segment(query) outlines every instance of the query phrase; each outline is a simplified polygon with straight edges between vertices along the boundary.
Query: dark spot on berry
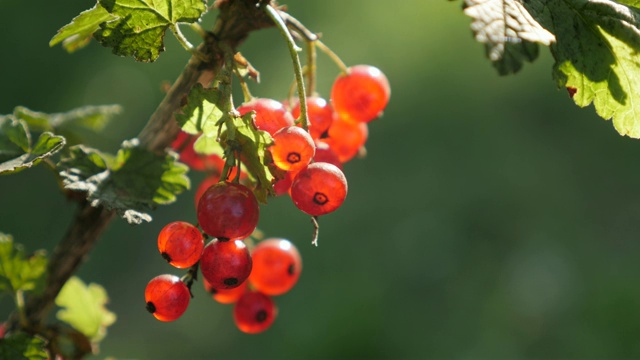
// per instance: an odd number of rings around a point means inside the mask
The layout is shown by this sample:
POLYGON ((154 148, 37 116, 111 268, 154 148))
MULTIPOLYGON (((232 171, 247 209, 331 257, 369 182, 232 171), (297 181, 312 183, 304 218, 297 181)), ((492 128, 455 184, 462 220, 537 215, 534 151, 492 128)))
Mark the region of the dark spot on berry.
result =
POLYGON ((314 195, 313 200, 313 202, 319 205, 323 205, 327 203, 329 201, 328 197, 324 194, 320 192, 316 192, 314 195))
POLYGON ((300 162, 301 158, 300 154, 295 152, 292 152, 287 155, 287 161, 292 164, 294 164, 300 162))
POLYGON ((223 283, 228 286, 238 285, 238 279, 236 278, 227 278, 223 280, 223 283))
POLYGON ((260 323, 264 322, 267 318, 268 316, 267 311, 263 310, 261 310, 257 312, 255 318, 258 323, 260 323))
POLYGON ((150 301, 146 303, 146 310, 152 314, 156 312, 156 308, 152 301, 150 301))
POLYGON ((166 260, 169 264, 172 260, 171 257, 166 252, 162 252, 161 254, 162 258, 166 260))
POLYGON ((209 293, 212 295, 214 295, 218 293, 218 290, 214 288, 210 288, 209 293))
POLYGON ((288 275, 292 276, 293 274, 294 276, 295 269, 295 265, 292 263, 288 266, 287 271, 288 275))
POLYGON ((320 135, 320 139, 324 139, 329 137, 329 134, 327 129, 325 132, 324 132, 320 135))

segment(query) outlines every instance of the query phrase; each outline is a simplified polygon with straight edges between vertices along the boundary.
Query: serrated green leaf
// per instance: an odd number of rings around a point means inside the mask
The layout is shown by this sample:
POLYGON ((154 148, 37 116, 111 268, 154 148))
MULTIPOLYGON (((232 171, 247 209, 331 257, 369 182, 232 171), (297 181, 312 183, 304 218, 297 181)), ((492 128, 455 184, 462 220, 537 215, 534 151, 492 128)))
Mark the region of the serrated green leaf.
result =
POLYGON ((485 44, 487 55, 501 75, 518 72, 524 61, 532 62, 538 55, 538 44, 549 45, 555 41, 554 35, 544 28, 532 17, 524 6, 521 0, 465 0, 464 12, 473 19, 471 27, 475 35, 476 40, 485 44))
POLYGON ((44 251, 37 252, 30 256, 26 256, 23 248, 19 245, 14 243, 12 236, 0 233, 0 291, 7 291, 14 293, 21 291, 32 291, 37 292, 41 290, 46 275, 47 259, 44 251))
POLYGON ((106 334, 107 327, 113 324, 116 319, 116 315, 105 308, 108 301, 108 297, 104 288, 98 284, 92 283, 87 286, 83 281, 74 276, 69 279, 64 285, 55 300, 56 304, 64 309, 59 310, 56 315, 58 319, 67 323, 80 332, 85 335, 93 342, 98 342, 103 339, 106 334))
POLYGON ((117 16, 111 14, 97 3, 94 7, 81 13, 68 24, 61 28, 55 36, 51 40, 49 44, 52 47, 61 42, 64 48, 71 53, 87 45, 91 39, 95 31, 99 29, 99 25, 117 19, 117 16))
POLYGON ((556 62, 554 66, 554 76, 559 86, 568 88, 577 106, 585 107, 593 103, 598 114, 605 119, 613 119, 614 126, 620 134, 640 139, 640 60, 637 55, 640 50, 640 12, 635 8, 625 6, 609 0, 592 1, 582 0, 564 0, 549 2, 533 2, 527 5, 534 16, 546 27, 551 29, 557 36, 557 41, 551 48, 556 62))
POLYGON ((262 203, 267 203, 267 197, 274 194, 272 184, 274 177, 269 170, 270 158, 270 154, 267 148, 273 144, 273 140, 270 134, 264 131, 258 130, 253 123, 253 117, 254 113, 250 112, 241 117, 233 118, 234 128, 233 133, 227 130, 223 135, 223 140, 226 146, 237 151, 242 154, 242 160, 247 170, 256 179, 256 187, 254 191, 257 199, 262 203))
POLYGON ((210 136, 203 134, 197 138, 193 145, 195 152, 201 154, 206 155, 210 155, 215 154, 220 156, 221 158, 224 157, 224 150, 222 146, 218 141, 216 136, 210 136))
POLYGON ((194 135, 204 132, 211 137, 218 131, 218 122, 222 119, 225 114, 221 106, 221 92, 216 88, 204 88, 199 82, 192 87, 187 98, 187 103, 182 109, 181 113, 177 113, 175 117, 183 131, 188 133, 194 135))
POLYGON ((16 119, 11 116, 0 117, 0 174, 8 174, 20 171, 38 164, 41 160, 54 154, 61 150, 65 144, 65 140, 62 136, 58 136, 48 132, 41 133, 34 146, 31 145, 31 135, 28 127, 25 121, 16 119))
POLYGON ((25 121, 28 125, 31 131, 50 131, 66 138, 68 145, 74 145, 81 142, 83 138, 100 132, 114 116, 121 113, 122 109, 119 105, 103 105, 101 106, 87 106, 74 109, 67 112, 49 114, 35 111, 22 107, 16 107, 13 114, 14 118, 25 121))
POLYGON ((182 22, 191 23, 196 22, 207 9, 205 0, 172 0, 160 1, 138 0, 99 0, 99 4, 111 14, 118 17, 116 20, 100 24, 100 29, 96 31, 94 36, 102 45, 112 48, 115 54, 123 56, 133 56, 137 61, 146 62, 154 61, 164 49, 163 39, 165 33, 168 28, 182 22))
POLYGON ((0 338, 0 359, 23 360, 45 360, 49 358, 46 349, 46 341, 38 336, 32 336, 22 332, 17 332, 3 338, 0 338))
POLYGON ((146 212, 161 204, 167 204, 175 201, 177 195, 188 189, 190 185, 189 179, 186 175, 189 167, 176 161, 177 155, 173 153, 158 155, 139 147, 137 139, 125 142, 114 158, 98 151, 84 146, 75 146, 70 148, 70 156, 64 159, 59 165, 62 170, 60 174, 63 178, 67 189, 87 192, 87 199, 95 206, 102 205, 109 209, 115 210, 128 222, 138 224, 144 221, 151 221, 151 217, 146 212))

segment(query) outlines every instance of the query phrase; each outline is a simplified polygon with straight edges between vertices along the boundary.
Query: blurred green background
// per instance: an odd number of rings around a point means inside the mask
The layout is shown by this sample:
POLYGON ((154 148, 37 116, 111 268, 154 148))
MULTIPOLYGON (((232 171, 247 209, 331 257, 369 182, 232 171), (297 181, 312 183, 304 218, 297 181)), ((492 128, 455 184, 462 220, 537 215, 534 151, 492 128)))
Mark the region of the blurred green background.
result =
MULTIPOLYGON (((345 165, 350 193, 342 209, 321 219, 320 247, 310 246, 312 226, 287 198, 276 198, 262 208, 259 226, 267 235, 289 238, 299 246, 305 266, 297 287, 276 300, 280 313, 272 328, 262 335, 242 335, 233 324, 231 307, 214 303, 197 283, 190 309, 175 323, 159 323, 144 310, 143 290, 150 278, 162 273, 182 274, 169 266, 157 253, 156 233, 172 220, 194 221, 193 190, 182 195, 177 203, 156 210, 153 223, 137 226, 114 221, 78 273, 84 281, 104 284, 110 296, 109 308, 119 315, 95 359, 111 356, 120 359, 350 358, 539 359, 627 359, 640 357, 640 241, 639 141, 619 136, 609 122, 598 118, 592 108, 580 110, 551 79, 552 59, 544 47, 539 60, 514 77, 499 77, 484 56, 483 47, 473 39, 460 2, 409 0, 393 3, 362 0, 286 1, 290 12, 314 31, 322 32, 324 41, 349 64, 367 63, 381 68, 390 80, 393 96, 383 118, 371 123, 367 157, 345 165)), ((125 110, 91 145, 110 151, 138 133, 163 96, 161 85, 176 78, 189 57, 168 34, 165 51, 154 64, 137 64, 130 58, 118 58, 96 43, 72 55, 47 44, 59 27, 93 4, 86 1, 40 2, 1 0, 0 5, 1 42, 0 67, 0 113, 9 113, 18 104, 43 112, 61 112, 88 104, 122 104, 125 110)), ((63 199, 49 173, 42 166, 0 179, 0 231, 11 234, 29 249, 53 249, 73 217, 75 205, 63 199)), ((254 33, 240 50, 261 71, 262 83, 251 85, 254 96, 284 98, 293 77, 287 49, 275 29, 254 33)), ((338 69, 319 53, 319 92, 327 97, 338 69)), ((0 300, 0 318, 5 318, 13 306, 6 296, 0 300)), ((203 178, 193 173, 194 185, 203 178)))

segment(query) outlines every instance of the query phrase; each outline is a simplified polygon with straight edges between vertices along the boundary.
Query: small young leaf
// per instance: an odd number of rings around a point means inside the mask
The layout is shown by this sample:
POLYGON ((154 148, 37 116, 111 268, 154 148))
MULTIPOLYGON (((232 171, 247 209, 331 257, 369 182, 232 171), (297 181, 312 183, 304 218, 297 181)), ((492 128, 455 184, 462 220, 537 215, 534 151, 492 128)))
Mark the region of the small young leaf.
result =
POLYGON ((0 291, 7 291, 14 293, 21 291, 33 291, 37 292, 41 290, 46 275, 47 259, 44 251, 40 251, 30 256, 26 256, 22 247, 14 243, 12 236, 0 233, 0 291))
POLYGON ((501 75, 517 72, 521 68, 523 61, 533 61, 538 56, 537 44, 549 45, 555 41, 554 35, 540 25, 529 13, 520 0, 465 0, 464 12, 473 19, 471 27, 477 41, 481 42, 486 44, 487 55, 501 75))
POLYGON ((31 135, 25 121, 16 119, 11 116, 0 117, 0 174, 7 174, 14 173, 38 164, 41 160, 54 154, 61 150, 65 144, 65 140, 62 136, 58 136, 48 132, 41 133, 33 147, 31 144, 31 135))
POLYGON ((115 158, 85 146, 75 146, 70 148, 70 156, 64 159, 59 165, 62 170, 60 174, 63 178, 67 189, 87 192, 87 198, 94 206, 103 205, 109 209, 115 210, 129 222, 137 224, 152 219, 145 211, 155 208, 159 204, 167 204, 176 201, 176 195, 188 189, 190 185, 189 179, 186 175, 189 167, 178 162, 176 153, 157 155, 139 147, 136 139, 124 142, 115 158))
POLYGON ((87 45, 96 30, 98 30, 100 24, 108 22, 117 19, 117 16, 111 14, 104 9, 100 4, 96 4, 94 7, 81 13, 68 24, 61 28, 55 36, 51 40, 49 44, 52 47, 61 42, 66 50, 71 53, 87 45))
POLYGON ((221 97, 221 92, 216 88, 204 88, 199 82, 192 87, 187 98, 187 103, 182 109, 181 113, 177 113, 175 116, 178 123, 184 132, 194 135, 203 132, 213 135, 217 130, 217 125, 224 115, 225 115, 220 105, 221 97))
POLYGON ((267 197, 273 194, 272 181, 274 177, 269 170, 270 158, 270 154, 267 148, 273 144, 273 140, 269 133, 257 129, 253 122, 254 112, 250 112, 241 117, 234 118, 233 121, 235 128, 233 132, 227 131, 222 135, 222 140, 226 148, 232 149, 241 154, 241 159, 247 170, 255 179, 257 183, 254 192, 258 200, 263 203, 267 203, 267 197))
POLYGON ((3 338, 0 338, 0 359, 23 360, 47 360, 49 357, 46 350, 46 341, 38 336, 32 336, 22 332, 17 332, 3 338))
POLYGON ((559 87, 571 89, 570 94, 577 105, 583 107, 593 103, 598 114, 605 119, 613 119, 613 125, 620 134, 640 139, 640 60, 637 55, 640 50, 640 10, 634 7, 628 7, 609 0, 590 1, 584 0, 562 0, 549 2, 536 1, 526 4, 533 16, 557 35, 557 42, 550 47, 555 60, 554 75, 559 87))
POLYGON ((95 38, 104 46, 113 48, 113 53, 122 56, 133 56, 137 61, 148 62, 156 60, 160 52, 164 50, 164 34, 168 28, 182 22, 191 23, 196 22, 208 8, 205 0, 177 0, 155 1, 133 0, 99 0, 99 4, 111 14, 118 17, 115 21, 100 23, 100 29, 95 32, 95 38))
POLYGON ((83 281, 74 276, 69 279, 64 285, 55 300, 56 304, 64 309, 59 310, 56 315, 58 319, 67 323, 77 330, 88 337, 94 343, 98 342, 103 339, 106 334, 106 329, 115 322, 116 318, 115 314, 106 309, 105 305, 108 301, 108 297, 104 288, 98 284, 92 283, 87 286, 83 281))

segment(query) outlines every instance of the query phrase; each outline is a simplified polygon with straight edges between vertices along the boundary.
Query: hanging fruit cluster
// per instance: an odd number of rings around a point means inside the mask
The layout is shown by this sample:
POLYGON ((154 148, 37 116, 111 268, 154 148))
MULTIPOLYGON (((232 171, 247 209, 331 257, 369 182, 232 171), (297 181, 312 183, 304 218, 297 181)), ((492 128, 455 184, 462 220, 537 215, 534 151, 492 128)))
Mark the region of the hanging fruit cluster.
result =
POLYGON ((292 90, 283 101, 252 97, 245 79, 256 72, 240 54, 228 49, 224 63, 211 87, 198 86, 194 87, 181 114, 176 115, 182 129, 171 147, 180 153, 180 160, 193 170, 206 172, 207 176, 197 189, 195 197, 197 225, 180 221, 172 222, 164 227, 158 237, 158 248, 163 258, 176 268, 189 269, 185 276, 161 275, 151 280, 145 291, 146 309, 162 322, 176 320, 185 312, 191 297, 190 287, 200 272, 206 290, 221 304, 234 304, 233 314, 237 327, 245 333, 258 333, 267 329, 275 320, 277 309, 272 297, 286 293, 296 284, 302 269, 301 257, 294 244, 286 239, 271 238, 263 240, 256 229, 259 221, 259 203, 266 203, 269 196, 289 196, 297 208, 311 216, 315 228, 313 244, 317 245, 318 217, 333 212, 343 204, 348 192, 347 181, 342 166, 363 151, 368 135, 368 123, 382 115, 390 96, 390 87, 385 75, 377 68, 367 65, 347 66, 313 34, 296 21, 293 26, 286 21, 291 16, 270 7, 269 14, 288 40, 296 75, 297 100, 292 90), (316 64, 316 48, 328 54, 342 70, 332 87, 329 99, 323 97, 315 91, 316 64), (243 89, 244 102, 236 109, 230 92, 234 77, 243 89), (301 67, 292 35, 306 43, 307 63, 301 67))

